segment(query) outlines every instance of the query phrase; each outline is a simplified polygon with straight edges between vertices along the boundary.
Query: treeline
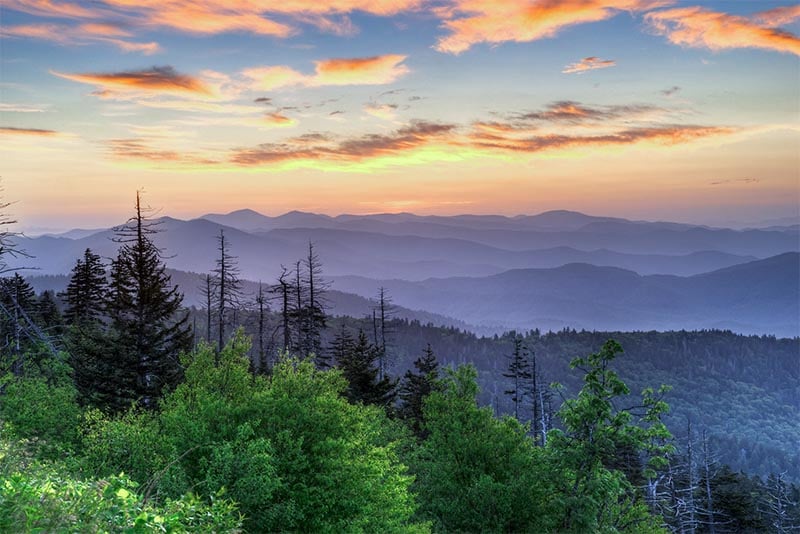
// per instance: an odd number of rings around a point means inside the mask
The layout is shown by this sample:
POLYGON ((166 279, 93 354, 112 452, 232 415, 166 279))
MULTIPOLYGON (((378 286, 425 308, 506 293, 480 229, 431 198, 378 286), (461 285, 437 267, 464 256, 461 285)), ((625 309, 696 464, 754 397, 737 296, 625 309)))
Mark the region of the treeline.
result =
POLYGON ((250 297, 242 293, 234 255, 221 232, 216 265, 206 278, 206 308, 189 313, 166 273, 163 254, 151 241, 155 226, 137 199, 135 216, 118 230, 119 254, 107 265, 89 249, 76 263, 63 299, 63 317, 52 293, 37 298, 21 276, 8 277, 0 286, 3 307, 0 398, 0 476, 0 530, 218 531, 408 532, 783 532, 800 526, 800 490, 779 474, 765 480, 733 472, 719 463, 707 434, 687 427, 686 439, 674 439, 665 425, 667 388, 644 388, 635 396, 615 369, 622 349, 618 342, 585 335, 596 345, 568 363, 573 372, 563 386, 551 385, 566 362, 542 349, 554 340, 574 340, 581 332, 516 334, 484 340, 486 350, 474 353, 475 368, 458 350, 446 359, 437 355, 475 337, 452 329, 439 332, 443 339, 427 339, 436 330, 392 319, 391 298, 380 290, 373 315, 358 322, 327 317, 321 264, 310 244, 308 256, 250 297), (489 369, 502 373, 501 391, 489 399, 515 414, 499 418, 494 407, 481 407, 479 377, 489 369), (425 345, 408 352, 413 331, 425 345), (505 347, 499 358, 492 344, 505 347))

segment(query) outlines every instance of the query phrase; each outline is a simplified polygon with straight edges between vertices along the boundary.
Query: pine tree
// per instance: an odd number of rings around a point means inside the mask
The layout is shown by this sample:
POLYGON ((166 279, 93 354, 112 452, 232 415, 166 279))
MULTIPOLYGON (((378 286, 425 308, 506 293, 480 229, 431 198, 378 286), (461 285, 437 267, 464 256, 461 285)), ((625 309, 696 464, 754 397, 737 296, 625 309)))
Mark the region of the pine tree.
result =
POLYGON ((58 337, 62 335, 64 324, 63 317, 58 307, 53 291, 48 290, 41 293, 36 301, 35 321, 47 335, 58 337))
POLYGON ((161 252, 151 238, 157 231, 154 222, 147 217, 141 205, 140 195, 137 191, 135 216, 117 230, 117 242, 121 243, 117 258, 112 262, 111 277, 111 296, 108 306, 112 327, 111 341, 114 350, 104 357, 103 367, 110 372, 111 387, 105 387, 100 401, 113 409, 123 408, 135 400, 144 407, 153 408, 164 390, 175 386, 181 377, 182 371, 178 355, 191 347, 192 334, 187 322, 188 316, 181 313, 182 296, 177 287, 172 287, 170 276, 166 274, 161 252))
POLYGON ((408 421, 415 435, 422 439, 426 438, 426 433, 423 428, 423 406, 424 400, 430 393, 436 389, 436 382, 438 378, 438 362, 429 343, 424 350, 422 356, 413 362, 417 372, 407 371, 405 375, 399 393, 401 399, 399 411, 401 417, 408 421))
POLYGON ((388 408, 393 402, 396 395, 395 389, 396 384, 387 377, 379 378, 376 365, 378 357, 378 348, 370 343, 362 329, 350 351, 343 354, 344 358, 338 360, 338 365, 349 384, 346 393, 348 400, 353 403, 358 402, 377 405, 388 408))
POLYGON ((379 363, 379 370, 381 378, 385 376, 389 358, 388 350, 390 343, 390 338, 393 332, 389 323, 394 313, 394 308, 392 304, 392 300, 387 291, 384 287, 380 287, 376 304, 373 310, 373 327, 375 339, 375 343, 378 347, 380 352, 379 363))
POLYGON ((509 364, 508 371, 502 375, 511 379, 511 388, 503 392, 510 396, 514 406, 514 417, 519 420, 521 408, 525 399, 526 393, 527 385, 531 378, 527 353, 527 349, 523 343, 523 339, 515 334, 514 341, 514 348, 512 353, 509 357, 509 364))
POLYGON ((342 324, 340 332, 335 335, 328 348, 327 353, 330 361, 331 359, 336 365, 346 360, 348 356, 352 351, 355 345, 355 340, 345 324, 342 324))
POLYGON ((66 290, 62 295, 66 303, 64 317, 68 324, 75 325, 81 323, 100 320, 104 312, 103 305, 107 297, 108 283, 106 277, 106 272, 100 257, 87 248, 82 259, 77 260, 66 290))

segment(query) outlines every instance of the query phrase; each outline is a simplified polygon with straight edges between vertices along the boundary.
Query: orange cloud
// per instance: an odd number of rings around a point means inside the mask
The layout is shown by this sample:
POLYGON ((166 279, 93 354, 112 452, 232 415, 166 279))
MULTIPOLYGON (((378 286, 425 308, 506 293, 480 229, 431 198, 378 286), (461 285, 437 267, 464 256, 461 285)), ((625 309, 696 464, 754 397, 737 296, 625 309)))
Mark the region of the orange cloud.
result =
POLYGON ((359 162, 369 159, 406 153, 429 145, 449 143, 457 126, 450 124, 433 123, 422 121, 415 121, 410 124, 389 134, 371 134, 342 140, 338 142, 332 142, 325 136, 303 137, 276 144, 264 144, 252 149, 238 149, 233 151, 230 157, 232 163, 244 166, 254 166, 280 162, 304 160, 312 161, 359 162))
POLYGON ((341 59, 331 59, 316 62, 315 85, 351 85, 355 84, 380 85, 392 83, 409 72, 408 67, 402 64, 407 56, 394 54, 378 56, 363 58, 341 59))
POLYGON ((438 40, 435 48, 442 52, 461 54, 477 43, 497 44, 510 41, 517 42, 527 42, 552 37, 565 28, 575 25, 601 21, 611 18, 621 11, 640 12, 672 4, 674 0, 497 0, 490 2, 482 0, 454 0, 453 6, 436 11, 445 19, 442 25, 450 34, 438 40))
POLYGON ((645 19, 654 32, 666 36, 669 41, 675 44, 684 46, 709 49, 713 51, 741 48, 756 48, 800 55, 800 37, 774 26, 788 23, 800 17, 800 11, 796 7, 775 9, 755 14, 748 18, 709 10, 702 7, 687 7, 648 13, 645 19))
POLYGON ((295 120, 283 114, 279 111, 269 113, 264 116, 264 121, 268 124, 273 126, 282 127, 291 126, 297 123, 295 120))
POLYGON ((93 43, 106 43, 111 44, 126 52, 140 52, 150 56, 162 50, 157 42, 144 43, 124 40, 116 37, 125 37, 131 34, 111 24, 91 24, 73 26, 58 24, 38 24, 7 26, 0 28, 0 37, 16 37, 40 39, 57 43, 63 45, 85 45, 93 43))
POLYGON ((72 74, 52 72, 56 76, 73 81, 98 86, 102 96, 104 91, 133 91, 147 93, 187 95, 185 94, 210 96, 213 92, 204 82, 197 78, 179 73, 169 66, 165 66, 136 71, 125 71, 113 73, 98 73, 72 74))
POLYGON ((200 2, 189 0, 104 0, 91 3, 91 8, 78 2, 57 2, 50 0, 6 0, 3 7, 40 16, 81 19, 107 20, 117 18, 123 18, 134 26, 143 27, 161 26, 189 33, 202 34, 214 34, 236 31, 242 31, 282 38, 296 34, 299 30, 296 24, 310 24, 324 31, 340 35, 353 35, 357 30, 345 15, 358 11, 378 16, 389 16, 401 12, 420 8, 423 0, 332 0, 325 2, 310 0, 289 0, 278 2, 267 0, 207 0, 200 2))
POLYGON ((391 54, 364 58, 350 58, 332 59, 316 61, 315 73, 308 76, 287 66, 268 66, 245 69, 241 74, 250 80, 249 84, 252 89, 265 90, 272 90, 299 85, 309 87, 355 85, 382 85, 392 83, 410 71, 403 63, 407 56, 391 54))
POLYGON ((536 121, 559 123, 580 124, 602 122, 607 123, 614 120, 638 120, 665 112, 663 108, 650 105, 636 104, 600 106, 592 106, 573 101, 559 101, 549 104, 543 111, 534 111, 514 114, 511 118, 519 122, 536 121))
POLYGON ((77 3, 63 2, 48 0, 4 0, 3 8, 24 12, 38 16, 68 18, 100 18, 109 13, 95 5, 91 8, 85 7, 77 3))
POLYGON ((4 127, 0 126, 0 135, 27 136, 39 136, 50 137, 59 135, 59 132, 47 129, 26 128, 10 127, 4 127))
POLYGON ((130 138, 112 139, 105 142, 108 152, 114 159, 127 160, 140 160, 152 162, 201 165, 213 165, 219 162, 194 153, 186 153, 154 147, 150 138, 143 137, 141 138, 130 138))
POLYGON ((754 14, 753 16, 753 20, 767 27, 779 27, 791 23, 800 18, 800 5, 790 6, 780 7, 754 14))
POLYGON ((602 60, 595 56, 593 56, 584 58, 578 62, 570 64, 564 67, 563 74, 572 74, 574 73, 581 74, 587 71, 612 67, 616 65, 615 60, 602 60))
POLYGON ((487 135, 479 131, 474 132, 468 137, 473 145, 484 150, 493 150, 534 153, 550 150, 636 144, 644 142, 651 142, 664 145, 672 145, 691 142, 703 138, 734 133, 735 129, 731 128, 693 125, 661 125, 659 126, 639 127, 606 134, 594 135, 568 135, 556 134, 540 135, 522 138, 511 136, 487 135))

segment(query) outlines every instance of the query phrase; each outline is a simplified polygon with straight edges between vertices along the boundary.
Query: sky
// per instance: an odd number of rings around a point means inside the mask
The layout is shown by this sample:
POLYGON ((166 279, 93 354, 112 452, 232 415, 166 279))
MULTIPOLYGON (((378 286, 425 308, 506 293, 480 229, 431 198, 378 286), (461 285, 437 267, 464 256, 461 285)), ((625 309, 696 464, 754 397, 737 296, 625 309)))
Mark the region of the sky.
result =
POLYGON ((800 7, 795 2, 638 0, 279 0, 98 0, 87 2, 48 0, 4 0, 0 6, 0 178, 8 210, 27 233, 114 225, 129 217, 137 189, 164 214, 184 218, 248 208, 273 216, 294 209, 329 214, 407 211, 422 214, 533 214, 557 208, 640 219, 722 224, 798 216, 800 206, 800 7))

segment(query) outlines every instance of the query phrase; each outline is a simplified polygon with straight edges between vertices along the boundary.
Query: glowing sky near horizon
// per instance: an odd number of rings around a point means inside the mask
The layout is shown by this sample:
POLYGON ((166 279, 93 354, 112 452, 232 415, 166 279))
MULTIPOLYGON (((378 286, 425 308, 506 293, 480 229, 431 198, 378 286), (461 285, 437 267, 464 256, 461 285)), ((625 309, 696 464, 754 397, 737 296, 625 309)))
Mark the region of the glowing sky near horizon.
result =
POLYGON ((595 214, 716 224, 728 221, 752 221, 797 215, 800 198, 800 10, 795 2, 636 0, 331 0, 205 0, 102 0, 96 1, 4 0, 0 9, 0 171, 6 200, 16 201, 11 212, 29 232, 116 224, 129 215, 135 190, 144 188, 149 202, 167 214, 185 218, 248 207, 272 215, 295 209, 332 214, 410 211, 423 214, 496 213, 509 215, 567 208, 595 214))

